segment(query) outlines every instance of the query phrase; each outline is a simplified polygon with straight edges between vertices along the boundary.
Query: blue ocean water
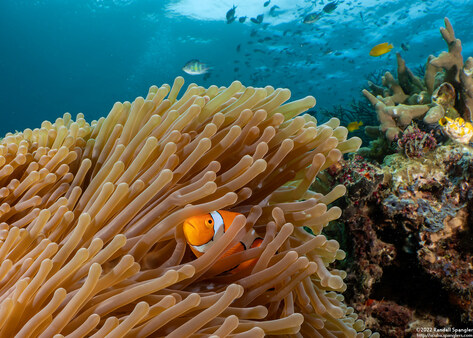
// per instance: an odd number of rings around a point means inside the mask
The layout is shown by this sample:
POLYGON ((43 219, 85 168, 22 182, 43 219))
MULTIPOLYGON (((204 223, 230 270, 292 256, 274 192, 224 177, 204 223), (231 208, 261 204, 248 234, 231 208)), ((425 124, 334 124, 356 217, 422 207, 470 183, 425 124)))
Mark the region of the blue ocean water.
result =
POLYGON ((171 83, 177 75, 184 76, 187 83, 195 82, 206 87, 212 84, 228 86, 233 80, 240 80, 244 85, 284 87, 291 89, 294 100, 312 94, 317 100, 317 109, 349 104, 353 100, 361 99, 360 91, 371 74, 395 68, 395 52, 401 52, 412 70, 424 64, 429 54, 437 54, 446 47, 438 32, 445 16, 449 17, 463 45, 464 55, 473 55, 473 0, 392 0, 388 1, 366 0, 339 0, 333 13, 322 12, 329 0, 273 0, 265 7, 265 0, 110 0, 92 1, 52 0, 46 1, 0 1, 0 136, 10 131, 39 127, 43 120, 54 120, 66 112, 73 114, 83 112, 89 121, 106 115, 115 101, 133 100, 136 96, 145 95, 149 86, 154 84, 171 83), (190 59, 197 59, 213 68, 207 75, 188 75, 181 70, 190 59), (395 49, 379 58, 367 55, 373 46, 385 42, 393 43, 395 49), (303 18, 313 12, 323 13, 316 22, 304 25, 303 18), (234 22, 226 24, 226 12, 236 5, 234 22), (258 24, 249 19, 264 15, 262 22, 258 24), (247 16, 246 22, 240 23, 238 19, 247 16))

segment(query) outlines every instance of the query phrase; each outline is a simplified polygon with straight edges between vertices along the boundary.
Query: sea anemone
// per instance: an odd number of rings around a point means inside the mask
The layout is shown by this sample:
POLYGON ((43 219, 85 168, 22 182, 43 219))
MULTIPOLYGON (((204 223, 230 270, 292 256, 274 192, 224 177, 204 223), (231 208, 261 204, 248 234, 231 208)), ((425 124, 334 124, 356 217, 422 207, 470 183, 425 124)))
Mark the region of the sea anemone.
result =
POLYGON ((338 161, 343 153, 355 151, 360 145, 360 138, 347 139, 347 131, 335 118, 320 126, 311 115, 296 116, 315 105, 315 98, 309 97, 286 104, 291 92, 285 89, 243 87, 240 82, 234 82, 228 88, 213 86, 206 88, 193 84, 177 99, 184 82, 179 76, 172 86, 151 87, 146 98, 139 97, 132 102, 115 103, 107 117, 88 124, 80 113, 74 121, 68 113, 53 123, 45 121, 40 128, 7 135, 0 143, 0 259, 0 336, 5 337, 92 337, 211 336, 259 337, 265 335, 328 336, 330 332, 336 335, 369 336, 371 332, 343 302, 345 272, 331 268, 329 264, 345 256, 337 242, 321 235, 322 228, 341 214, 341 209, 326 206, 346 192, 341 184, 325 195, 308 190, 318 173, 338 161), (220 240, 198 259, 192 255, 183 236, 182 224, 187 217, 220 209, 241 213, 220 240), (252 228, 263 237, 262 245, 221 259, 221 255, 252 228), (258 259, 256 264, 236 274, 225 273, 231 266, 254 258, 258 259))

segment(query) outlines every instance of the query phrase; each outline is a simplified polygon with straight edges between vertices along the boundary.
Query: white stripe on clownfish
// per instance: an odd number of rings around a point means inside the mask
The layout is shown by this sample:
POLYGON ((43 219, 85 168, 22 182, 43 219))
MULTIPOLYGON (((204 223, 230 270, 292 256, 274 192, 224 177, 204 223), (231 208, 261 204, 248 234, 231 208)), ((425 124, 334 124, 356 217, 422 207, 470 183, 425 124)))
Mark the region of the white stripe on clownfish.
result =
POLYGON ((214 211, 209 213, 213 221, 213 226, 214 234, 212 238, 207 243, 200 245, 191 245, 193 248, 202 253, 203 253, 217 240, 224 234, 224 221, 222 217, 218 211, 214 211))
POLYGON ((214 235, 213 239, 216 240, 216 238, 219 238, 225 231, 224 226, 224 222, 223 218, 219 212, 217 211, 212 211, 214 212, 210 212, 210 214, 214 222, 214 235))

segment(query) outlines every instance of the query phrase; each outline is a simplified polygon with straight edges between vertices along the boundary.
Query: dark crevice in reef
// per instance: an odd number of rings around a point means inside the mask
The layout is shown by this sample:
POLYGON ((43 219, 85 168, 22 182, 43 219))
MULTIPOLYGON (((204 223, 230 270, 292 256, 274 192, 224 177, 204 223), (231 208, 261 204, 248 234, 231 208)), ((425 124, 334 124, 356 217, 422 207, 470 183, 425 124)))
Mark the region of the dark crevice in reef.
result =
POLYGON ((468 202, 466 209, 468 214, 467 217, 466 227, 465 227, 464 231, 458 234, 458 246, 460 250, 465 253, 473 254, 473 197, 468 202))
POLYGON ((398 251, 396 263, 383 269, 383 275, 380 281, 374 285, 371 294, 371 298, 387 301, 392 301, 398 304, 414 309, 420 313, 427 313, 434 316, 444 317, 450 319, 450 324, 460 328, 461 322, 460 317, 461 313, 456 307, 450 304, 448 293, 443 290, 441 283, 424 272, 418 263, 415 255, 410 254, 398 251))
MULTIPOLYGON (((425 325, 439 328, 452 326, 458 328, 465 327, 464 312, 452 298, 452 292, 438 274, 438 265, 429 267, 428 260, 420 254, 424 246, 429 244, 422 225, 425 221, 420 217, 407 219, 403 213, 390 214, 379 196, 388 196, 386 187, 378 186, 377 190, 361 199, 354 201, 349 198, 340 199, 337 204, 344 211, 340 221, 334 223, 323 232, 330 238, 336 238, 348 255, 343 261, 336 263, 336 267, 347 271, 348 275, 346 279, 347 290, 344 294, 347 303, 354 307, 361 317, 373 331, 377 331, 384 337, 409 337, 414 334, 416 328, 425 325)), ((461 252, 471 252, 472 243, 471 236, 472 215, 468 215, 469 225, 460 232, 452 234, 452 239, 446 242, 457 250, 462 246, 461 252)), ((473 202, 469 202, 468 210, 472 210, 473 202)))
POLYGON ((412 323, 425 323, 426 319, 438 328, 449 326, 460 328, 469 326, 460 320, 463 312, 454 303, 444 285, 437 279, 428 274, 420 264, 414 247, 407 245, 409 232, 397 222, 389 223, 382 216, 382 212, 376 208, 370 208, 370 217, 359 217, 357 222, 350 221, 346 223, 348 228, 346 236, 351 239, 346 243, 348 255, 344 263, 349 274, 346 280, 348 288, 344 295, 348 303, 356 309, 362 319, 374 330, 378 331, 382 337, 411 337, 415 331, 412 323), (392 227, 397 223, 398 227, 392 227))

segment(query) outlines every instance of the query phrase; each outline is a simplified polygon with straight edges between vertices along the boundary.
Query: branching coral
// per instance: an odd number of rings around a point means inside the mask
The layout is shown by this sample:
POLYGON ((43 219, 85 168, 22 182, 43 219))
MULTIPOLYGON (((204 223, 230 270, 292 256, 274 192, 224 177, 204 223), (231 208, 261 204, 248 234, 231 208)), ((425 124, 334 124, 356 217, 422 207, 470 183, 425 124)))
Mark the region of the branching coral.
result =
POLYGON ((184 80, 178 77, 172 86, 151 87, 146 99, 139 97, 133 102, 116 103, 107 117, 88 124, 80 114, 74 122, 68 114, 52 123, 45 121, 41 128, 8 135, 0 142, 0 259, 0 337, 83 337, 207 336, 258 337, 265 335, 291 335, 299 337, 368 336, 372 333, 343 302, 345 272, 329 268, 329 264, 345 256, 336 241, 326 239, 321 233, 323 227, 340 216, 341 209, 326 206, 346 192, 341 184, 325 195, 307 190, 317 175, 340 159, 343 153, 355 151, 361 145, 358 138, 347 139, 347 131, 335 118, 320 126, 311 115, 297 116, 316 104, 312 96, 285 104, 291 94, 287 89, 245 87, 236 81, 227 88, 213 86, 205 88, 193 84, 177 99, 184 80), (181 224, 187 217, 219 209, 241 212, 220 240, 198 259, 187 248, 181 224), (220 255, 231 247, 252 228, 265 239, 260 246, 219 259, 220 255), (236 274, 224 274, 228 268, 252 258, 258 259, 255 266, 236 274), (302 227, 309 227, 315 235, 309 234, 302 227))
POLYGON ((461 41, 455 37, 452 26, 447 18, 445 18, 445 28, 440 29, 442 36, 448 47, 448 52, 443 52, 437 57, 429 56, 425 69, 424 79, 421 79, 413 74, 406 65, 400 54, 397 54, 397 80, 387 71, 382 80, 383 88, 370 83, 370 91, 362 90, 364 94, 375 108, 380 123, 379 130, 385 134, 387 139, 391 141, 414 120, 422 118, 428 124, 437 123, 442 117, 447 116, 451 118, 461 117, 467 121, 471 121, 473 109, 473 58, 470 58, 463 64, 461 41))

